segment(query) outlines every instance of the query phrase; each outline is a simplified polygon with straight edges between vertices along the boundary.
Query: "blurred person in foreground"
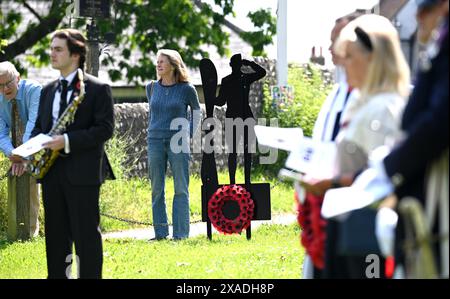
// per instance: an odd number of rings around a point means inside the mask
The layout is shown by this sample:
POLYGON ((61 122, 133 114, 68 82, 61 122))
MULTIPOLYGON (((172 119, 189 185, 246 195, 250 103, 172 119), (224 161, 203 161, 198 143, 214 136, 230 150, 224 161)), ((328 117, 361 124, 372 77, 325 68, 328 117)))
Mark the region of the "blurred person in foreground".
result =
MULTIPOLYGON (((354 100, 358 92, 348 85, 343 66, 343 57, 339 56, 334 49, 334 45, 341 31, 349 22, 353 20, 360 15, 355 14, 336 19, 334 26, 331 32, 330 39, 331 43, 329 49, 332 59, 333 64, 336 66, 335 71, 335 79, 336 83, 332 90, 324 102, 319 113, 316 121, 314 125, 312 139, 322 142, 327 142, 334 141, 339 131, 341 118, 343 112, 348 103, 354 100)), ((303 278, 321 278, 321 270, 320 265, 315 265, 309 255, 305 254, 303 266, 303 278)), ((301 204, 299 213, 303 213, 301 204)), ((305 196, 300 193, 295 196, 305 196)))
MULTIPOLYGON (((449 138, 449 91, 448 20, 449 0, 417 0, 418 8, 417 17, 419 26, 418 31, 418 39, 424 50, 419 57, 419 68, 416 77, 415 86, 402 117, 401 128, 406 133, 406 138, 390 152, 382 149, 372 160, 370 169, 361 174, 361 179, 368 179, 366 190, 372 193, 375 199, 381 199, 393 192, 397 195, 398 201, 388 201, 383 202, 393 208, 403 203, 406 198, 416 198, 424 210, 425 228, 431 235, 426 238, 437 240, 431 245, 433 252, 433 260, 427 263, 436 263, 438 277, 449 278, 449 201, 448 188, 449 178, 448 174, 449 138)), ((398 277, 405 277, 404 229, 408 226, 399 220, 396 242, 396 260, 398 277)), ((406 277, 412 277, 421 278, 425 274, 421 273, 410 274, 406 273, 406 277)))
MULTIPOLYGON (((329 189, 351 185, 356 175, 367 167, 369 154, 378 147, 384 145, 392 148, 401 135, 398 126, 409 90, 410 72, 401 48, 398 32, 387 18, 376 15, 364 15, 349 23, 342 31, 336 43, 335 48, 344 58, 344 66, 349 84, 360 91, 360 96, 349 104, 344 113, 339 134, 336 138, 337 152, 335 175, 331 178, 318 180, 314 178, 305 178, 302 184, 307 191, 317 195, 322 195, 329 189)), ((326 232, 325 266, 322 274, 322 278, 366 278, 366 257, 373 248, 365 248, 351 253, 347 248, 361 242, 368 243, 375 238, 375 231, 371 231, 370 222, 377 212, 370 210, 352 212, 344 218, 332 218, 328 220, 326 232), (346 226, 346 220, 351 217, 366 214, 372 219, 362 219, 359 229, 368 232, 360 239, 356 240, 352 231, 346 231, 354 228, 346 226)))

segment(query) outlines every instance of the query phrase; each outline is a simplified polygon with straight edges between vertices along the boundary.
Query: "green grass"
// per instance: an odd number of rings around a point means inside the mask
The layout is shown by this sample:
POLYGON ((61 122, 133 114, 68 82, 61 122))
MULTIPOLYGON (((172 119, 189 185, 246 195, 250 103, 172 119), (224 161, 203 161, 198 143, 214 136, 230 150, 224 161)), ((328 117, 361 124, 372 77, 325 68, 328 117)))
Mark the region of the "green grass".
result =
MULTIPOLYGON (((164 278, 183 279, 192 278, 196 279, 217 278, 261 278, 292 279, 301 277, 301 268, 304 252, 299 243, 299 225, 293 224, 288 226, 280 225, 262 225, 253 233, 250 241, 246 240, 245 235, 222 235, 214 234, 212 241, 207 240, 205 236, 201 236, 177 242, 169 240, 151 243, 127 239, 108 239, 103 242, 104 261, 103 270, 103 278, 164 278)), ((38 238, 33 241, 9 243, 5 241, 0 241, 0 278, 46 278, 45 242, 43 238, 38 238)))
MULTIPOLYGON (((152 223, 151 206, 151 190, 149 180, 144 178, 135 178, 126 180, 122 179, 112 181, 108 181, 102 186, 100 200, 100 208, 101 212, 123 218, 152 223)), ((276 214, 295 213, 293 206, 294 202, 292 185, 279 182, 277 179, 272 179, 265 177, 261 174, 257 174, 252 177, 252 182, 257 183, 270 183, 273 188, 271 191, 271 207, 272 215, 276 214)), ((190 208, 191 222, 197 221, 201 220, 201 179, 196 175, 192 175, 190 179, 190 208)), ((142 227, 144 226, 122 222, 106 217, 101 217, 101 227, 103 231, 113 231, 142 227)), ((171 177, 166 179, 166 203, 169 222, 171 221, 172 206, 172 202, 174 191, 173 180, 171 177)), ((219 183, 229 183, 228 173, 223 172, 219 174, 219 183)), ((236 182, 244 182, 244 176, 242 171, 237 171, 236 176, 236 182)))

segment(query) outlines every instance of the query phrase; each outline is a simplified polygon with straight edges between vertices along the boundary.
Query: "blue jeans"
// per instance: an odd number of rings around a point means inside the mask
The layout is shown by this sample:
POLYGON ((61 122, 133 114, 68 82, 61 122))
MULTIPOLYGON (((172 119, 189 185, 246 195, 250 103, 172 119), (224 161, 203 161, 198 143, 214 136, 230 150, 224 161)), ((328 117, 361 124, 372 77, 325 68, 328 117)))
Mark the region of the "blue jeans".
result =
POLYGON ((169 162, 173 176, 174 182, 174 193, 172 214, 173 232, 173 239, 180 239, 187 238, 189 235, 190 212, 189 214, 189 164, 190 156, 189 152, 173 153, 170 147, 170 138, 160 139, 148 138, 149 177, 151 181, 152 195, 152 211, 155 234, 155 238, 165 238, 169 235, 166 207, 165 198, 165 179, 167 167, 167 162, 169 162))

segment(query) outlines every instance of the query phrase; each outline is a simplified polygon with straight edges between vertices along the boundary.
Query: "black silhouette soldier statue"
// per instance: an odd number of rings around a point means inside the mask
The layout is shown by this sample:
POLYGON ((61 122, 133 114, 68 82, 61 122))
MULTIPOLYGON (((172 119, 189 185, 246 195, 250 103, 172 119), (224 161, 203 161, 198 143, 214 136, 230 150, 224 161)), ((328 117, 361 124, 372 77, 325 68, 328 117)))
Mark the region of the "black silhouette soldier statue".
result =
MULTIPOLYGON (((266 70, 256 63, 245 59, 241 59, 241 54, 234 54, 229 61, 232 68, 232 73, 222 79, 221 86, 218 97, 216 99, 215 105, 220 106, 227 104, 226 117, 235 120, 240 118, 244 120, 254 117, 249 104, 249 99, 250 85, 254 82, 262 78, 266 75, 266 70), (242 72, 242 66, 249 66, 254 72, 248 73, 242 72)), ((235 176, 237 165, 237 143, 244 137, 244 164, 245 184, 250 186, 251 156, 248 146, 249 141, 255 144, 256 140, 253 126, 244 126, 244 136, 242 136, 237 136, 235 126, 233 126, 232 149, 228 159, 228 165, 230 184, 235 184, 235 176), (248 136, 252 138, 250 141, 248 136)))
MULTIPOLYGON (((230 185, 219 184, 214 152, 207 151, 203 148, 201 171, 202 185, 202 221, 207 222, 207 237, 212 240, 212 224, 220 232, 227 234, 240 233, 245 229, 248 241, 251 237, 251 220, 271 220, 270 195, 270 184, 266 183, 252 184, 250 180, 251 168, 251 153, 249 153, 249 144, 256 144, 256 139, 254 131, 254 117, 249 104, 249 93, 251 84, 267 75, 265 69, 254 62, 242 59, 240 54, 231 56, 230 65, 232 69, 232 73, 222 79, 219 94, 216 98, 217 84, 217 73, 214 65, 210 59, 205 58, 200 61, 200 70, 205 100, 206 112, 203 129, 206 129, 205 124, 214 126, 214 109, 215 105, 220 106, 227 104, 226 117, 233 121, 232 144, 229 143, 231 138, 227 137, 227 144, 231 149, 228 159, 228 165, 230 185), (236 184, 235 176, 237 165, 237 144, 244 139, 244 162, 245 184, 236 184), (244 130, 236 130, 236 125, 245 124, 244 130), (252 118, 253 122, 246 122, 247 118, 252 118), (241 71, 244 66, 250 71, 241 71)), ((205 133, 210 134, 213 130, 210 126, 205 133)), ((213 139, 211 145, 214 150, 213 139)))

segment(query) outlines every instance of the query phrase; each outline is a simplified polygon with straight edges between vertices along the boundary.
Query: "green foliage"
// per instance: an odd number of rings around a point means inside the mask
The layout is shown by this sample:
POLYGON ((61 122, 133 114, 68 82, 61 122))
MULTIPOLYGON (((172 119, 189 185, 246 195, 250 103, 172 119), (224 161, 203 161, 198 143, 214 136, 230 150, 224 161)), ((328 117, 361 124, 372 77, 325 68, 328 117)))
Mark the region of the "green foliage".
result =
POLYGON ((0 38, 0 53, 4 53, 5 52, 1 49, 7 46, 8 44, 7 40, 3 39, 0 38))
POLYGON ((69 1, 54 0, 54 1, 45 0, 43 1, 5 1, 0 7, 0 41, 4 41, 3 49, 0 45, 0 61, 8 60, 14 64, 18 70, 23 76, 27 76, 27 67, 22 60, 16 58, 25 53, 29 56, 24 59, 36 66, 40 67, 49 63, 48 46, 48 39, 47 35, 59 27, 68 27, 68 24, 62 21, 66 14, 66 9, 69 5, 69 1))
POLYGON ((0 14, 0 20, 4 23, 9 24, 6 26, 2 27, 2 29, 0 32, 0 38, 3 39, 8 39, 16 35, 17 28, 18 28, 20 23, 21 23, 23 18, 21 14, 19 12, 15 11, 8 11, 5 16, 2 14, 0 14))
POLYGON ((133 148, 135 143, 129 136, 127 133, 122 136, 118 136, 116 133, 105 145, 105 150, 112 168, 115 176, 117 180, 125 179, 127 174, 131 168, 132 163, 126 163, 127 159, 127 148, 133 148))
MULTIPOLYGON (((229 34, 223 30, 225 17, 233 14, 234 0, 215 0, 213 4, 209 1, 191 0, 134 0, 132 1, 111 1, 113 14, 110 19, 98 19, 97 24, 101 41, 107 33, 115 33, 116 39, 113 46, 119 48, 120 54, 108 55, 102 55, 101 65, 115 66, 109 68, 109 75, 113 81, 124 79, 131 83, 140 83, 156 76, 154 56, 159 48, 172 48, 178 50, 188 66, 197 67, 201 58, 210 56, 205 49, 205 45, 214 45, 220 55, 228 55, 229 34), (142 54, 136 61, 129 58, 133 51, 138 51, 142 54)), ((26 60, 34 66, 40 67, 49 63, 48 52, 48 36, 41 32, 35 32, 40 20, 33 18, 29 23, 25 32, 16 32, 23 18, 23 12, 28 10, 24 4, 17 3, 18 9, 13 11, 1 10, 6 7, 1 5, 0 14, 0 39, 6 40, 11 44, 27 34, 33 36, 39 33, 43 36, 32 43, 21 40, 22 47, 7 49, 8 55, 3 58, 0 52, 0 60, 5 59, 12 60, 26 50, 29 50, 26 60)), ((254 55, 264 55, 263 47, 272 43, 272 38, 275 33, 275 18, 267 9, 249 14, 249 18, 255 23, 255 32, 243 33, 243 38, 253 46, 254 55)), ((46 0, 39 5, 48 5, 48 15, 41 14, 41 18, 52 16, 52 23, 47 28, 50 32, 59 28, 68 27, 69 18, 64 13, 68 4, 63 1, 50 1, 46 0)), ((71 26, 86 31, 86 19, 79 18, 72 21, 71 26)), ((26 77, 26 69, 21 67, 17 60, 15 63, 26 77)))
POLYGON ((254 24, 254 25, 262 29, 251 32, 244 32, 240 34, 243 39, 253 45, 253 49, 252 56, 266 56, 266 53, 264 51, 264 46, 272 43, 272 38, 276 33, 276 18, 270 14, 270 10, 261 9, 255 12, 249 12, 248 16, 254 24), (268 19, 271 22, 267 22, 268 19))
MULTIPOLYGON (((277 118, 279 122, 280 127, 301 127, 305 136, 311 136, 314 124, 321 107, 331 87, 324 85, 320 70, 313 65, 308 64, 302 67, 294 65, 289 68, 288 77, 288 84, 292 86, 294 90, 294 98, 292 102, 280 104, 274 102, 266 99, 263 111, 265 118, 277 118)), ((266 84, 265 98, 271 99, 267 85, 266 84)))
MULTIPOLYGON (((267 82, 264 86, 264 96, 265 100, 263 108, 263 115, 268 120, 274 118, 278 120, 278 126, 283 128, 296 127, 302 128, 304 136, 311 136, 315 121, 322 105, 331 88, 331 86, 324 83, 320 70, 313 65, 309 64, 304 66, 290 65, 288 72, 288 84, 294 88, 294 97, 291 101, 287 101, 283 103, 277 103, 273 102, 270 91, 270 87, 267 82)), ((270 165, 259 165, 257 170, 276 176, 280 168, 282 168, 287 157, 286 151, 279 151, 278 156, 277 163, 270 165)))
POLYGON ((28 55, 25 57, 26 61, 35 66, 39 68, 48 65, 50 62, 50 57, 48 54, 48 50, 50 47, 50 37, 48 36, 39 41, 37 44, 35 44, 31 50, 33 53, 33 55, 28 55))

